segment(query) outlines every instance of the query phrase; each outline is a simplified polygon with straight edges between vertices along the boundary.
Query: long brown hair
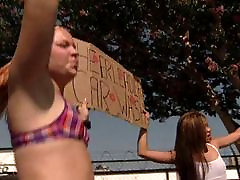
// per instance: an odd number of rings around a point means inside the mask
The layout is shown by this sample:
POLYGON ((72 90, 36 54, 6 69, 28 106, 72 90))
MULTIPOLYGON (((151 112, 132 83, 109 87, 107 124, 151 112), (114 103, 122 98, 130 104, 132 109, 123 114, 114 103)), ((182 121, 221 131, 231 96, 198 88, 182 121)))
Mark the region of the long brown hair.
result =
POLYGON ((205 116, 199 112, 193 111, 194 112, 189 112, 180 117, 177 127, 177 131, 175 147, 176 153, 176 162, 175 160, 177 170, 181 179, 182 180, 200 180, 200 175, 196 168, 196 156, 202 167, 202 176, 205 180, 205 175, 208 168, 207 162, 204 155, 204 151, 206 147, 206 124, 207 120, 205 116))
POLYGON ((0 116, 1 116, 3 112, 7 105, 8 101, 8 85, 9 69, 10 63, 9 63, 4 66, 0 68, 0 116))

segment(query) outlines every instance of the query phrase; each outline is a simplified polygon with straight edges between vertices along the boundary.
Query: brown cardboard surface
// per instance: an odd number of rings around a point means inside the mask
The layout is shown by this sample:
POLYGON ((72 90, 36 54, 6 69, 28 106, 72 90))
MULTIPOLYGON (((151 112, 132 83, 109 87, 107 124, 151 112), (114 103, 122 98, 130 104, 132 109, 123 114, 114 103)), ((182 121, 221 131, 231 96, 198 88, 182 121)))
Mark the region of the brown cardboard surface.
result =
POLYGON ((147 128, 148 126, 148 121, 145 117, 143 113, 144 107, 144 99, 140 80, 134 76, 121 65, 108 56, 92 44, 76 39, 74 39, 79 55, 79 63, 77 76, 66 86, 64 95, 71 103, 76 104, 84 100, 86 97, 88 102, 89 107, 97 110, 102 111, 125 120, 132 124, 142 127, 147 128))

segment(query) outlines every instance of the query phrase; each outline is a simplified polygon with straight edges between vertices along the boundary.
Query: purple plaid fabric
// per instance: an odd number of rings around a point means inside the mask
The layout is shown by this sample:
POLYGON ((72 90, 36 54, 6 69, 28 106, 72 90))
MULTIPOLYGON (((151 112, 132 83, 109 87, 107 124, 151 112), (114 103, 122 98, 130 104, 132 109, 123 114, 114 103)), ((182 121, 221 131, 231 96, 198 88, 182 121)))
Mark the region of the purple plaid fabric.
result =
POLYGON ((13 148, 16 148, 25 145, 37 143, 42 143, 48 140, 55 139, 64 138, 83 139, 86 145, 87 143, 88 145, 89 137, 89 133, 87 132, 87 128, 84 126, 83 121, 79 120, 77 112, 72 109, 71 105, 70 105, 65 102, 65 106, 63 111, 56 120, 51 123, 50 124, 35 130, 28 132, 26 132, 14 134, 14 132, 11 132, 11 140, 13 148))

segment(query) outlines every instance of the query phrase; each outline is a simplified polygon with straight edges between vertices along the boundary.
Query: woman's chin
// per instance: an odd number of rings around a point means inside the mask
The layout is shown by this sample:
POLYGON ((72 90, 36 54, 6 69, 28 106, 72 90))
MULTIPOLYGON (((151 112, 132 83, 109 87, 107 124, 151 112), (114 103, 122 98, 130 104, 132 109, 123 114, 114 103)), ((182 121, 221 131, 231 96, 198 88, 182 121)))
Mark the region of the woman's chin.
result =
POLYGON ((208 143, 211 142, 212 138, 211 136, 210 136, 206 138, 206 142, 208 143))
POLYGON ((77 69, 72 69, 69 71, 69 75, 73 77, 74 78, 77 74, 77 69))

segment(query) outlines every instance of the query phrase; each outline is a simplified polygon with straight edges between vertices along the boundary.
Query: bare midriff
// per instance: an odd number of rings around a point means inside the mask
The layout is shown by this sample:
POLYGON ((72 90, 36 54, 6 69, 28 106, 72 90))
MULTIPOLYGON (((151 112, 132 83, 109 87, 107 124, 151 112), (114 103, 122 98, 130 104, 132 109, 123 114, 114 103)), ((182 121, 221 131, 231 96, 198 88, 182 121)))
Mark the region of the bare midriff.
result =
POLYGON ((61 138, 63 139, 56 139, 47 141, 43 143, 37 144, 32 144, 27 146, 23 146, 15 150, 15 155, 16 163, 18 171, 18 176, 20 180, 81 180, 93 180, 94 178, 92 168, 91 159, 86 146, 82 140, 71 139, 65 138, 67 139, 61 138))

